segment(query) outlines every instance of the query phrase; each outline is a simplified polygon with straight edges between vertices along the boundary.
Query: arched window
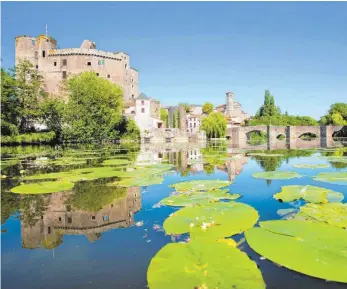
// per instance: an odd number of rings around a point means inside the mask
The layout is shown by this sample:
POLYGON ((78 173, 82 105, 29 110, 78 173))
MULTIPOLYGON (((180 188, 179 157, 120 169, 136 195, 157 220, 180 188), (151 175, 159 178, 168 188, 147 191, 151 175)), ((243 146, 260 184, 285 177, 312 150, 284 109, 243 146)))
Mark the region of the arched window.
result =
POLYGON ((142 108, 141 111, 143 113, 145 113, 145 108, 142 108))
POLYGON ((144 101, 141 101, 141 105, 144 105, 144 101))

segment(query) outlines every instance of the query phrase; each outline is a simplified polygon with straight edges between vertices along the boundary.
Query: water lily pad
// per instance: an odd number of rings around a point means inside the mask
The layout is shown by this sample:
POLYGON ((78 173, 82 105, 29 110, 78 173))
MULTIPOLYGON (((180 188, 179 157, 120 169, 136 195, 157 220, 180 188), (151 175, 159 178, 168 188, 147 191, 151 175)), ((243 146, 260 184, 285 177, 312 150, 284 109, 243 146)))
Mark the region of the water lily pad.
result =
POLYGON ((163 177, 158 175, 152 175, 154 176, 150 176, 135 178, 125 178, 119 181, 115 182, 109 185, 114 185, 122 187, 142 186, 148 186, 160 184, 163 182, 163 177))
POLYGON ((293 166, 297 168, 310 169, 317 169, 324 168, 328 168, 331 166, 328 164, 297 164, 293 166))
POLYGON ((148 287, 151 289, 166 289, 223 288, 265 289, 265 284, 261 273, 257 267, 255 262, 251 261, 247 255, 238 249, 223 242, 209 241, 211 242, 203 242, 195 240, 187 243, 172 243, 167 245, 160 250, 151 261, 147 273, 148 287))
POLYGON ((342 193, 337 192, 324 188, 313 186, 305 186, 295 185, 293 186, 285 186, 281 187, 282 191, 274 195, 274 198, 283 202, 290 202, 295 200, 302 199, 308 202, 315 203, 326 203, 332 201, 341 202, 344 197, 342 193))
POLYGON ((276 157, 285 156, 282 154, 276 154, 260 153, 247 153, 247 156, 255 156, 270 157, 276 157))
POLYGON ((218 202, 207 204, 203 206, 185 207, 176 212, 166 219, 163 226, 167 234, 181 234, 189 232, 192 238, 208 238, 216 240, 225 237, 231 236, 240 233, 253 226, 258 220, 259 216, 256 210, 252 207, 243 203, 229 202, 218 202))
POLYGON ((104 161, 103 164, 104 165, 120 165, 129 164, 130 162, 129 160, 125 159, 108 159, 104 161))
POLYGON ((334 162, 338 162, 347 163, 347 156, 321 156, 317 158, 328 160, 326 161, 334 162))
POLYGON ((337 184, 342 185, 347 185, 347 172, 323 172, 325 173, 320 173, 312 179, 319 181, 337 184))
POLYGON ((320 222, 325 222, 331 225, 342 228, 347 228, 347 204, 337 203, 328 203, 323 205, 311 204, 307 204, 301 207, 299 213, 295 217, 295 219, 303 220, 312 220, 320 222))
POLYGON ((289 220, 281 221, 269 221, 260 223, 261 228, 252 228, 246 231, 245 235, 248 243, 257 253, 274 262, 288 268, 301 273, 318 278, 334 281, 347 283, 347 252, 346 248, 347 240, 347 231, 322 223, 318 223, 289 220))
POLYGON ((74 185, 74 183, 67 181, 55 181, 51 182, 44 182, 28 184, 23 184, 15 187, 11 189, 11 192, 21 194, 42 194, 59 192, 72 189, 74 185))
POLYGON ((223 190, 217 189, 219 190, 215 190, 204 192, 192 192, 169 196, 161 201, 162 204, 172 206, 187 206, 202 205, 214 202, 225 199, 232 200, 238 199, 241 195, 237 194, 229 194, 227 189, 223 190))
POLYGON ((177 192, 198 191, 208 191, 210 190, 222 188, 231 185, 231 182, 227 181, 215 180, 193 180, 195 181, 190 181, 178 183, 172 185, 169 187, 174 187, 177 192))
POLYGON ((281 209, 277 210, 277 214, 282 217, 284 217, 292 214, 298 211, 294 208, 288 208, 286 209, 281 209))
POLYGON ((267 172, 261 172, 255 173, 251 176, 255 177, 253 178, 264 179, 274 180, 279 179, 286 179, 299 178, 302 176, 298 174, 298 173, 290 171, 271 171, 267 172))

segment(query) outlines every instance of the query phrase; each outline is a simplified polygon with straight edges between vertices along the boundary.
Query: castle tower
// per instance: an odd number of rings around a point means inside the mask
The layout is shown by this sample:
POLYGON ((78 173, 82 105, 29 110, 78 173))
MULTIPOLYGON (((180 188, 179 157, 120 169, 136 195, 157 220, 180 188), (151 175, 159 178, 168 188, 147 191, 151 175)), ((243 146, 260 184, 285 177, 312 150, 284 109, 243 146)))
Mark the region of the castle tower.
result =
POLYGON ((234 94, 231 92, 227 92, 226 95, 226 109, 225 114, 227 117, 231 117, 232 116, 233 108, 233 102, 234 94))
POLYGON ((35 37, 27 36, 19 36, 15 38, 15 65, 17 65, 18 64, 20 60, 29 60, 35 67, 37 64, 38 60, 38 56, 36 43, 36 39, 35 37))
POLYGON ((37 45, 38 62, 38 66, 40 70, 47 70, 45 69, 48 64, 48 62, 47 58, 50 53, 51 52, 57 48, 57 44, 56 40, 51 37, 43 35, 39 35, 36 39, 37 45))

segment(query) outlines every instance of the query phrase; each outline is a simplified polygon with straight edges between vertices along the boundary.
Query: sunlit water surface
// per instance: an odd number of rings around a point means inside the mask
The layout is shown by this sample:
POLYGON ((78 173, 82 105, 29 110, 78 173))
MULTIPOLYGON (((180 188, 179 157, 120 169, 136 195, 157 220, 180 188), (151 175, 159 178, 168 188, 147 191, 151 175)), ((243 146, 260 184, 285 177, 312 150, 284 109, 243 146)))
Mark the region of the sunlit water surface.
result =
MULTIPOLYGON (((318 173, 325 171, 347 171, 347 164, 331 163, 316 157, 322 154, 322 150, 290 151, 280 151, 285 157, 247 157, 245 151, 233 150, 226 144, 217 144, 197 145, 191 144, 189 148, 174 145, 121 149, 117 146, 108 148, 109 153, 104 153, 101 159, 88 160, 86 164, 69 167, 46 166, 36 162, 37 158, 45 155, 50 158, 58 153, 63 155, 72 151, 84 153, 82 149, 62 149, 42 147, 18 149, 8 148, 3 149, 2 156, 15 158, 19 154, 23 157, 13 166, 3 167, 2 173, 8 176, 2 182, 2 289, 28 288, 37 289, 57 288, 72 289, 86 288, 95 289, 147 288, 146 274, 150 261, 159 250, 169 242, 185 241, 187 236, 167 236, 162 228, 163 221, 177 208, 156 205, 174 190, 168 186, 175 183, 189 180, 210 179, 231 180, 230 192, 242 194, 240 201, 251 205, 259 212, 260 220, 272 220, 281 218, 276 211, 280 209, 298 207, 305 202, 280 203, 272 197, 284 185, 315 185, 343 193, 346 201, 347 197, 347 186, 318 182, 311 178, 318 173), (71 191, 46 195, 22 196, 9 193, 10 188, 20 183, 20 171, 24 169, 26 174, 64 170, 72 168, 100 166, 101 160, 131 152, 131 161, 152 162, 168 162, 174 164, 176 169, 165 176, 162 184, 145 187, 134 187, 126 189, 126 196, 109 202, 96 209, 97 203, 92 186, 103 184, 111 180, 99 180, 78 185, 71 191), (251 177, 254 172, 276 170, 296 171, 305 177, 297 179, 268 181, 251 177), (294 169, 293 164, 329 163, 332 167, 321 169, 294 169), (80 196, 71 205, 71 196, 80 196), (226 161, 220 160, 221 156, 231 158, 226 161)), ((268 289, 290 289, 326 288, 333 289, 347 288, 347 285, 309 277, 276 265, 270 261, 264 260, 245 243, 241 248, 258 264, 268 289)), ((234 237, 235 241, 241 239, 242 234, 234 237)), ((334 153, 323 151, 323 155, 334 153)))

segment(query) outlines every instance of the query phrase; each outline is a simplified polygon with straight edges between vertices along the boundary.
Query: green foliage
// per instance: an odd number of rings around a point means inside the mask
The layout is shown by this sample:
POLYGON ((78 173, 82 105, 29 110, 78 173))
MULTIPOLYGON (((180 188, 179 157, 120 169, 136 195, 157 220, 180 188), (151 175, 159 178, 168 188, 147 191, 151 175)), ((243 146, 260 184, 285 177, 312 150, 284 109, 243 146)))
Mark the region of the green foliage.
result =
POLYGON ((39 119, 40 113, 39 106, 39 102, 45 95, 43 88, 43 79, 31 62, 27 60, 22 60, 24 61, 20 61, 15 70, 16 86, 16 93, 18 100, 18 105, 20 117, 20 122, 19 126, 20 132, 24 133, 29 131, 33 131, 33 123, 39 119))
POLYGON ((2 190, 1 195, 1 224, 4 224, 9 217, 19 210, 20 206, 20 201, 18 197, 18 195, 2 190))
POLYGON ((180 122, 181 118, 181 114, 179 109, 177 112, 177 127, 180 128, 181 128, 181 120, 180 122))
POLYGON ((1 69, 1 135, 9 135, 13 136, 18 134, 18 128, 20 116, 19 113, 19 102, 16 93, 16 81, 13 75, 9 72, 7 72, 1 69))
POLYGON ((1 136, 1 143, 4 144, 26 144, 49 143, 53 142, 56 138, 56 134, 52 131, 50 132, 34 133, 30 133, 22 134, 14 136, 1 136))
POLYGON ((64 102, 57 99, 45 99, 44 101, 40 103, 41 116, 42 122, 44 122, 47 126, 48 130, 55 132, 57 140, 58 138, 59 140, 62 132, 63 126, 64 109, 65 105, 64 102))
POLYGON ((129 118, 123 118, 122 122, 121 123, 117 128, 121 136, 122 141, 123 140, 134 141, 136 142, 139 141, 140 137, 140 130, 134 120, 129 118))
POLYGON ((249 133, 249 141, 251 142, 255 142, 266 143, 267 141, 267 134, 265 132, 259 131, 253 131, 249 133))
POLYGON ((177 116, 176 112, 173 112, 172 115, 172 127, 175 128, 176 128, 176 120, 177 116))
POLYGON ((272 261, 285 267, 310 276, 327 280, 347 283, 347 253, 345 249, 347 242, 347 231, 345 230, 321 223, 294 221, 269 221, 260 223, 261 228, 252 228, 245 233, 247 241, 251 248, 259 254, 272 261))
POLYGON ((224 115, 218 112, 214 112, 216 113, 212 113, 203 119, 202 122, 200 129, 205 131, 208 138, 224 138, 226 135, 227 121, 224 115))
POLYGON ((167 109, 163 108, 160 108, 160 119, 164 122, 165 122, 166 127, 169 127, 168 120, 168 113, 167 109))
POLYGON ((280 110, 279 108, 275 106, 275 103, 274 96, 270 94, 270 93, 267 89, 265 92, 264 99, 264 103, 259 110, 256 115, 256 117, 269 117, 276 116, 280 115, 280 110))
POLYGON ((179 106, 183 106, 185 110, 186 113, 188 113, 192 110, 191 109, 190 105, 183 103, 179 103, 179 106))
POLYGON ((208 102, 205 102, 202 107, 202 112, 208 114, 212 113, 214 108, 213 104, 208 102))
POLYGON ((121 88, 105 79, 98 77, 92 72, 86 72, 79 75, 75 75, 67 81, 66 88, 69 98, 66 108, 66 124, 63 129, 64 139, 73 142, 84 142, 112 140, 118 138, 120 133, 117 129, 122 121, 122 117, 123 101, 121 88))
POLYGON ((320 122, 323 125, 347 125, 347 103, 334 103, 336 104, 332 104, 329 110, 327 115, 321 117, 320 122))

